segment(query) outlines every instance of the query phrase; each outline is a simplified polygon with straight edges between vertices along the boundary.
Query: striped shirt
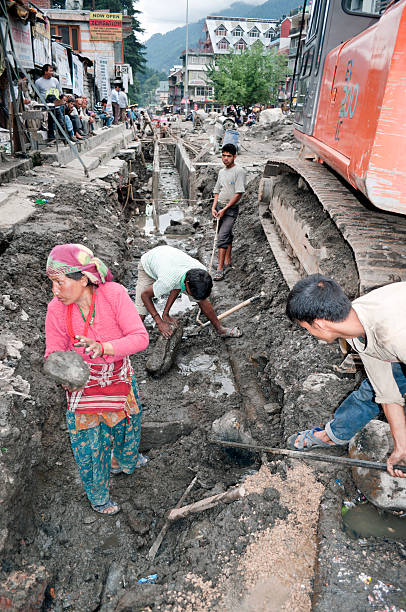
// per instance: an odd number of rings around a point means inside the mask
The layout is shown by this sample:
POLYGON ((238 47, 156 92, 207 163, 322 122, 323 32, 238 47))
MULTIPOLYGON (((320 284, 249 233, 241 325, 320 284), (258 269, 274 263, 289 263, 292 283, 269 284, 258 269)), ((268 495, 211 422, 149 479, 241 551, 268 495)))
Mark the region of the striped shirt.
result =
POLYGON ((158 298, 163 295, 168 294, 175 289, 181 289, 181 280, 187 271, 198 268, 206 271, 206 267, 202 263, 186 254, 182 251, 171 246, 163 245, 150 250, 141 257, 141 263, 146 274, 155 280, 153 287, 154 297, 158 298))

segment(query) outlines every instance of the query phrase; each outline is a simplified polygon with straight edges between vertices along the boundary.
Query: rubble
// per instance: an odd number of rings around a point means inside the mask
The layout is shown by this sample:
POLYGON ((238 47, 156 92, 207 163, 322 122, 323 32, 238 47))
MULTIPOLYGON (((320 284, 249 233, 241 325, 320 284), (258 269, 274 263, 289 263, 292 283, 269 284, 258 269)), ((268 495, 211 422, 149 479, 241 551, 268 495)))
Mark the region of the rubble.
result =
POLYGON ((90 372, 89 366, 77 352, 73 351, 54 351, 47 359, 44 366, 44 372, 59 384, 67 386, 72 389, 84 387, 89 378, 90 372))

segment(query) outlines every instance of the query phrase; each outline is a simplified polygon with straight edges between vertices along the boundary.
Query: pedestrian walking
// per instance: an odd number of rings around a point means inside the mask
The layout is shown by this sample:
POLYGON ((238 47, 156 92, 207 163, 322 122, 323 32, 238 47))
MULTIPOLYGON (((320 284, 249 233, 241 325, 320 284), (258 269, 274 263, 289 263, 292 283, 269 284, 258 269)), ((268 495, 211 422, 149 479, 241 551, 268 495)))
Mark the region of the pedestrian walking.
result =
POLYGON ((109 491, 110 472, 131 474, 145 459, 138 453, 141 425, 141 407, 137 385, 129 356, 146 349, 148 345, 148 334, 129 295, 123 286, 114 282, 110 270, 85 246, 78 244, 63 244, 53 248, 47 260, 46 272, 52 283, 53 298, 48 305, 45 327, 46 335, 46 360, 54 351, 76 351, 90 365, 90 379, 83 389, 67 389, 67 407, 66 420, 72 448, 84 489, 93 509, 97 512, 110 515, 119 512, 119 506, 111 499, 109 491))
POLYGON ((226 273, 230 270, 232 265, 231 258, 233 235, 232 230, 238 216, 239 208, 239 203, 245 190, 246 171, 235 163, 237 152, 235 145, 231 144, 225 144, 222 148, 222 160, 225 168, 220 170, 216 184, 213 191, 214 195, 212 210, 212 216, 219 221, 217 245, 218 251, 218 265, 217 270, 213 276, 213 280, 218 281, 223 280, 226 273))
POLYGON ((120 114, 119 121, 121 122, 125 122, 126 118, 126 112, 128 105, 128 99, 126 94, 124 88, 121 88, 118 93, 118 98, 120 110, 120 114))

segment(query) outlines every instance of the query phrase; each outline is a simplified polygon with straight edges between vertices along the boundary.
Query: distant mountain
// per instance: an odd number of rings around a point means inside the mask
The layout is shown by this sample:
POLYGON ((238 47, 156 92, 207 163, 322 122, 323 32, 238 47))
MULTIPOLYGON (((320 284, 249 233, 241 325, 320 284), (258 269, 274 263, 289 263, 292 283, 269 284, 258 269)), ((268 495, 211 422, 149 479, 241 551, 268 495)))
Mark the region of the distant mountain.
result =
MULTIPOLYGON (((179 56, 185 48, 186 27, 182 26, 170 31, 165 34, 155 34, 145 43, 146 49, 146 58, 148 66, 160 70, 168 71, 174 64, 179 64, 180 60, 179 56)), ((217 11, 214 15, 237 17, 247 17, 273 19, 279 19, 283 15, 287 15, 293 9, 300 5, 300 0, 268 0, 262 4, 255 6, 247 4, 243 2, 235 2, 227 9, 217 11)), ((203 36, 202 30, 205 19, 202 19, 197 22, 189 24, 189 48, 196 47, 198 42, 203 36)))

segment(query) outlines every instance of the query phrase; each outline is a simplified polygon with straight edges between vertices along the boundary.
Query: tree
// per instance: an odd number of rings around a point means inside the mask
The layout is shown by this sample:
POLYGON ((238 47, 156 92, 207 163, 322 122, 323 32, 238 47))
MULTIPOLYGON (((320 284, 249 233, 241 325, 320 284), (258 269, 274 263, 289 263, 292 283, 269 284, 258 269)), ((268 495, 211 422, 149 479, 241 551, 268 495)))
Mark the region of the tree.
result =
POLYGON ((279 54, 274 49, 264 49, 260 41, 259 41, 250 48, 242 52, 234 51, 230 54, 217 56, 214 64, 210 65, 208 69, 208 75, 214 86, 216 100, 224 104, 241 104, 245 106, 250 106, 255 103, 276 104, 278 99, 278 91, 281 83, 285 81, 287 70, 287 55, 279 54))

